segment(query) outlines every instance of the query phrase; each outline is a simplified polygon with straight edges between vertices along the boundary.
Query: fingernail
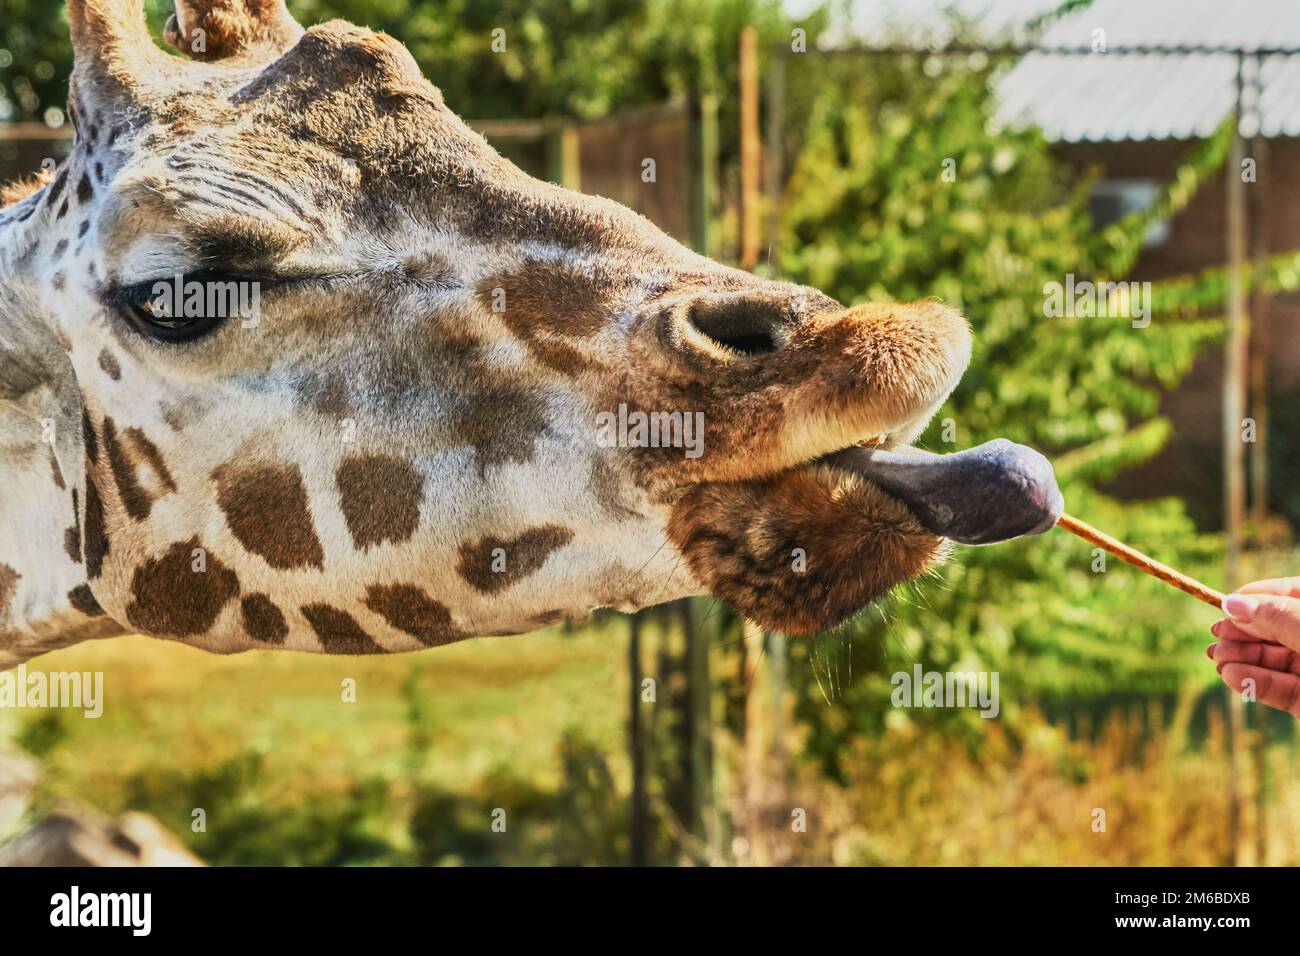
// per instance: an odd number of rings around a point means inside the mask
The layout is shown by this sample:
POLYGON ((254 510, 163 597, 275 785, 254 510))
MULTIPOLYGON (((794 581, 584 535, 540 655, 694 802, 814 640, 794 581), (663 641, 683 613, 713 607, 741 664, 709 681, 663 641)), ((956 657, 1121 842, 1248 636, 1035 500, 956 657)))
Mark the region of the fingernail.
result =
POLYGON ((1211 633, 1216 637, 1221 637, 1221 627, 1223 623, 1222 621, 1218 621, 1213 624, 1210 629, 1211 633))
POLYGON ((1259 606, 1259 599, 1255 597, 1236 594, 1232 594, 1225 598, 1222 605, 1222 609, 1232 620, 1243 623, 1249 623, 1253 618, 1259 606))
POLYGON ((1216 644, 1210 644, 1206 649, 1207 657, 1213 660, 1215 656, 1215 652, 1216 644))

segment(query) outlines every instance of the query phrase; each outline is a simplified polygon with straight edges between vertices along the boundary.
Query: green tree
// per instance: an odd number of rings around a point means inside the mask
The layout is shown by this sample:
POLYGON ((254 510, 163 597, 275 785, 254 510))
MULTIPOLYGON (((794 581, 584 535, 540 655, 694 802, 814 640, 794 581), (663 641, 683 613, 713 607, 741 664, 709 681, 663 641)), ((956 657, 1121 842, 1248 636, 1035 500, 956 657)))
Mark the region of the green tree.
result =
MULTIPOLYGON (((730 93, 737 84, 737 38, 743 26, 757 27, 765 44, 789 35, 791 24, 778 0, 289 0, 291 11, 306 26, 336 17, 390 33, 405 43, 432 82, 441 87, 448 105, 463 116, 478 118, 544 117, 597 118, 622 109, 680 96, 730 93), (493 30, 503 30, 504 50, 493 50, 493 30)), ((48 107, 63 107, 72 60, 64 0, 0 0, 0 120, 40 120, 48 107)), ((168 0, 146 0, 147 17, 157 36, 172 5, 168 0)), ((826 23, 820 10, 800 21, 812 31, 826 23)))
MULTIPOLYGON (((820 58, 789 58, 790 115, 804 118, 789 130, 787 148, 795 152, 785 213, 784 272, 844 300, 940 298, 965 312, 976 332, 976 352, 964 381, 920 443, 935 450, 957 450, 1000 435, 1039 448, 1055 460, 1069 509, 1175 563, 1212 570, 1217 540, 1198 535, 1178 500, 1122 505, 1097 489, 1155 453, 1169 437, 1169 426, 1158 414, 1159 395, 1187 372, 1199 351, 1222 333, 1215 318, 1182 317, 1171 305, 1141 328, 1129 317, 1048 317, 1045 283, 1124 278, 1146 224, 1140 216, 1095 235, 1086 211, 1086 181, 1071 181, 1037 131, 1001 129, 994 118, 990 65, 981 58, 820 58)), ((927 670, 1000 671, 1003 714, 1012 718, 1025 703, 1174 690, 1197 665, 1210 611, 1110 557, 1102 561, 1080 540, 1056 533, 989 548, 963 548, 936 578, 906 589, 835 636, 793 645, 809 666, 792 668, 814 747, 833 769, 850 737, 917 714, 890 707, 890 675, 921 663, 927 670), (833 688, 844 701, 828 709, 821 698, 833 688)), ((1227 140, 1223 132, 1196 151, 1155 212, 1166 214, 1181 207, 1204 176, 1221 164, 1227 140)))

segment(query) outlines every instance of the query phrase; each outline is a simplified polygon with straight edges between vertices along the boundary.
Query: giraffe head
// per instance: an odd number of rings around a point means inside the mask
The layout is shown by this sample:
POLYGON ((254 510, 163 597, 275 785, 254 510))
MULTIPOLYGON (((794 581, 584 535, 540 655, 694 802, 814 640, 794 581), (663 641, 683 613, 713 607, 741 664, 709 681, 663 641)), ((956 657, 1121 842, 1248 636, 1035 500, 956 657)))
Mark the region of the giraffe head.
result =
POLYGON ((715 593, 764 625, 796 632, 830 627, 941 559, 945 546, 901 500, 827 455, 863 444, 909 444, 960 379, 971 350, 966 321, 937 302, 843 306, 815 290, 758 278, 694 254, 624 207, 530 179, 459 121, 397 40, 337 21, 303 31, 278 0, 181 0, 166 34, 190 59, 164 53, 149 40, 137 0, 69 0, 76 63, 68 102, 77 133, 72 154, 45 189, 7 212, 34 236, 31 278, 46 322, 69 357, 82 408, 85 475, 70 536, 94 597, 123 627, 221 650, 277 645, 342 652, 416 648, 474 634, 520 632, 603 605, 630 609, 693 593, 715 593))

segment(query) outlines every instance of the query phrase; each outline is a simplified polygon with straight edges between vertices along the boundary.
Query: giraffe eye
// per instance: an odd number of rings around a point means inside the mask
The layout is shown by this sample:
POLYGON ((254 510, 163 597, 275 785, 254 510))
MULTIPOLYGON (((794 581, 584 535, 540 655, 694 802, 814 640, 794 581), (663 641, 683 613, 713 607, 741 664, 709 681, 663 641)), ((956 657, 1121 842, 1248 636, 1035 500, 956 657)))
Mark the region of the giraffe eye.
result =
POLYGON ((131 285, 118 291, 116 297, 121 308, 137 331, 163 341, 175 342, 192 340, 210 332, 228 318, 256 320, 260 296, 259 282, 209 270, 205 270, 131 285))

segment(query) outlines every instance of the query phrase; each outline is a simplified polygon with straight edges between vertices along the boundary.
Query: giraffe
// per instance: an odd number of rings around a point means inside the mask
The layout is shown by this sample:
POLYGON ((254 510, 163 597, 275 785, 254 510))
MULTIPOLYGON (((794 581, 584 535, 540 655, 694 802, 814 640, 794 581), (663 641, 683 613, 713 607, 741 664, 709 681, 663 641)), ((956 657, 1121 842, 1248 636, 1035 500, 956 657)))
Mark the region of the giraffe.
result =
POLYGON ((222 653, 277 648, 344 654, 417 650, 474 636, 524 633, 607 606, 627 611, 690 595, 715 594, 763 626, 798 633, 830 628, 942 561, 950 545, 905 502, 843 456, 858 447, 906 449, 955 387, 971 356, 966 319, 937 301, 844 306, 816 290, 733 270, 684 248, 626 207, 529 178, 457 118, 397 40, 337 20, 303 30, 279 0, 178 0, 164 36, 185 58, 153 44, 138 0, 68 0, 75 63, 67 106, 76 131, 71 154, 56 172, 7 192, 0 228, 0 667, 87 639, 137 632, 222 653), (257 296, 255 320, 222 304, 160 309, 158 283, 183 289, 250 288, 257 296), (681 448, 681 423, 703 422, 694 451, 681 448), (646 440, 645 421, 657 421, 676 442, 646 440))

